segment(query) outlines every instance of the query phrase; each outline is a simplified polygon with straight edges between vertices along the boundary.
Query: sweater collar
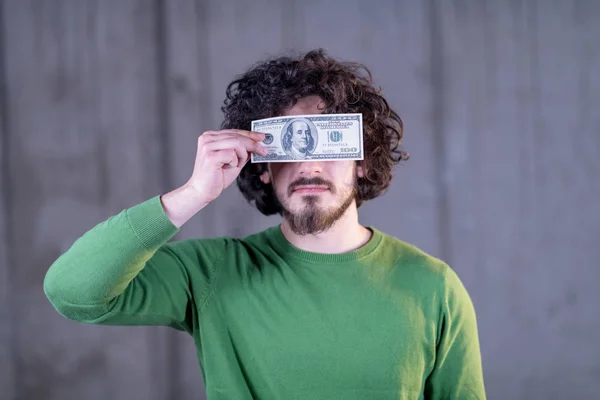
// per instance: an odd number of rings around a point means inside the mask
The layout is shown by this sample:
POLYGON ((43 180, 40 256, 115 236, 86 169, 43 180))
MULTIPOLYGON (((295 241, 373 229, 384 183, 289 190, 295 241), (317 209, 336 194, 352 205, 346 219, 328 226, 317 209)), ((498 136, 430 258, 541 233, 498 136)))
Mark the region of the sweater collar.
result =
POLYGON ((381 243, 383 238, 383 233, 372 227, 366 227, 371 231, 372 235, 368 242, 359 248, 348 252, 336 254, 330 254, 311 252, 300 249, 292 244, 286 239, 281 230, 281 223, 279 225, 269 228, 266 233, 274 247, 282 254, 286 256, 290 256, 308 263, 331 264, 335 264, 359 261, 373 253, 377 249, 381 243))

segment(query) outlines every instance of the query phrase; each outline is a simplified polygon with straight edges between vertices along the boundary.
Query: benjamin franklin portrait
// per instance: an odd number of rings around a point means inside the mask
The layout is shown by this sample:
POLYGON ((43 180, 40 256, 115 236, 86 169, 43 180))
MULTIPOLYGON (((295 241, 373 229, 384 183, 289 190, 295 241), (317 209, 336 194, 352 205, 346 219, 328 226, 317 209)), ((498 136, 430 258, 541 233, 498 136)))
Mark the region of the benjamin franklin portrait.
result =
POLYGON ((316 146, 316 129, 312 123, 312 122, 304 118, 291 119, 284 127, 282 135, 282 147, 289 156, 295 159, 304 159, 312 154, 316 146))

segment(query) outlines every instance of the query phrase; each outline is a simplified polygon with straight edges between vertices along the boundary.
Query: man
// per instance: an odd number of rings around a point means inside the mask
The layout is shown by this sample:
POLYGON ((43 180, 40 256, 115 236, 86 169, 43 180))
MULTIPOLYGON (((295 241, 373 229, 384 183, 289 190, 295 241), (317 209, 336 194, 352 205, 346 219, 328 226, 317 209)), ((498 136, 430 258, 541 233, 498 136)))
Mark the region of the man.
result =
POLYGON ((299 160, 304 159, 314 151, 315 143, 309 124, 305 121, 301 119, 291 121, 282 136, 282 146, 285 152, 294 159, 299 160))
POLYGON ((91 229, 51 266, 45 278, 45 293, 62 316, 86 323, 120 325, 164 325, 189 332, 196 342, 208 399, 485 399, 475 313, 469 296, 454 271, 441 261, 374 228, 359 224, 357 208, 365 201, 381 195, 390 184, 392 167, 408 155, 399 147, 402 136, 402 121, 371 83, 369 72, 361 65, 338 62, 318 50, 297 59, 282 57, 259 64, 229 85, 223 109, 225 117, 221 129, 200 134, 193 174, 184 186, 122 211, 91 229), (250 153, 264 154, 262 133, 247 132, 254 118, 325 113, 363 113, 364 161, 265 163, 247 163, 250 153), (282 224, 242 239, 226 237, 168 242, 184 223, 214 200, 235 180, 245 197, 265 215, 280 213, 282 224))

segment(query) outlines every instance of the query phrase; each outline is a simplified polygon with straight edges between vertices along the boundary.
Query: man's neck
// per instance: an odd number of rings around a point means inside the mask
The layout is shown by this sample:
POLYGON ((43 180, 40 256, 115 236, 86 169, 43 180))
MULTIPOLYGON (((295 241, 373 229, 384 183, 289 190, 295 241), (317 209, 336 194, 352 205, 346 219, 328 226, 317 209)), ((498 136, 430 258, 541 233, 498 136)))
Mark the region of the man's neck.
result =
POLYGON ((319 253, 330 254, 339 254, 351 251, 359 248, 368 242, 371 236, 371 232, 358 223, 358 215, 356 207, 351 206, 344 214, 332 227, 325 231, 316 235, 308 235, 302 236, 294 233, 285 219, 281 225, 281 230, 285 238, 294 246, 302 250, 319 253))

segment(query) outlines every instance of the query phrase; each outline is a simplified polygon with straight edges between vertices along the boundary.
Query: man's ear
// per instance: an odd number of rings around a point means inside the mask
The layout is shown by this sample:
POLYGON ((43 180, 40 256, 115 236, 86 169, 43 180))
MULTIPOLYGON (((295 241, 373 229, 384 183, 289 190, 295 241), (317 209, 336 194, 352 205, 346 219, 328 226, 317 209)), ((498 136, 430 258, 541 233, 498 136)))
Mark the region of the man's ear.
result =
POLYGON ((365 174, 364 175, 364 170, 362 165, 363 164, 359 162, 357 165, 357 170, 356 170, 358 178, 364 178, 365 174))
POLYGON ((260 176, 260 180, 265 184, 270 184, 271 182, 270 175, 268 169, 264 171, 263 171, 260 176))

